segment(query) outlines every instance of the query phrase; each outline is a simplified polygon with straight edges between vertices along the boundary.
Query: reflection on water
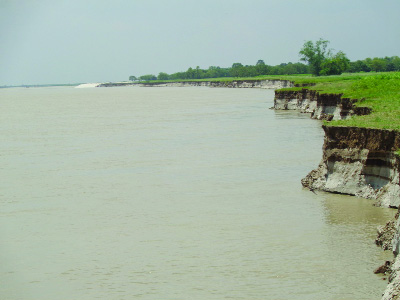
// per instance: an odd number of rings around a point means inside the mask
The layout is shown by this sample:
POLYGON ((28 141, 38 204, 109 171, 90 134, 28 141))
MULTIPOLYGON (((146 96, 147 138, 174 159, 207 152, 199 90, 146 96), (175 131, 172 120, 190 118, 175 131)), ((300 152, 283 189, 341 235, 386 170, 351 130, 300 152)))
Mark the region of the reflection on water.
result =
POLYGON ((3 141, 0 145, 0 163, 2 174, 0 185, 0 232, 2 241, 0 245, 0 297, 6 299, 276 299, 378 299, 386 284, 371 272, 388 257, 374 245, 376 226, 385 223, 393 214, 391 210, 372 207, 370 202, 352 197, 310 192, 301 188, 300 179, 319 163, 323 138, 319 122, 299 113, 272 111, 273 91, 252 89, 168 88, 106 88, 84 89, 62 88, 40 88, 36 89, 0 89, 0 131, 3 141))

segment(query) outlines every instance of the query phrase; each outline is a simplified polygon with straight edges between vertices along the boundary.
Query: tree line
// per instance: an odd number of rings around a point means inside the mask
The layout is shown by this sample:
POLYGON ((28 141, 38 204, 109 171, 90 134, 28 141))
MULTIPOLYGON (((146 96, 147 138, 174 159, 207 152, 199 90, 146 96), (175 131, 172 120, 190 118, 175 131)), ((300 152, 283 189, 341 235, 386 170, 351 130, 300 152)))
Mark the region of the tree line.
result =
POLYGON ((346 71, 352 73, 363 72, 372 72, 370 71, 379 72, 385 72, 400 71, 400 57, 396 56, 388 57, 380 58, 377 57, 373 58, 367 58, 363 60, 358 60, 350 63, 349 67, 346 71))
POLYGON ((262 75, 275 75, 298 74, 306 74, 310 73, 308 65, 301 63, 283 63, 276 66, 272 66, 265 64, 263 60, 258 60, 255 65, 244 65, 241 63, 234 63, 232 67, 224 68, 217 66, 211 66, 207 69, 202 69, 198 66, 195 68, 190 67, 187 71, 172 73, 174 74, 168 74, 164 72, 160 72, 158 76, 151 74, 143 75, 138 77, 134 76, 129 77, 130 82, 138 80, 142 81, 157 80, 179 80, 202 79, 211 78, 234 77, 254 77, 262 75))
POLYGON ((218 66, 211 66, 207 69, 201 69, 198 65, 195 69, 191 67, 186 71, 169 74, 161 72, 156 76, 152 74, 143 75, 138 77, 134 76, 129 77, 129 81, 174 80, 182 80, 233 77, 254 77, 264 75, 283 75, 306 74, 312 74, 316 76, 325 75, 339 75, 345 72, 349 73, 368 72, 400 71, 400 58, 396 56, 380 58, 367 58, 363 60, 350 61, 342 50, 334 53, 332 49, 328 49, 329 41, 321 39, 315 42, 309 41, 305 42, 302 48, 299 52, 300 60, 306 62, 306 64, 300 62, 294 63, 290 62, 272 66, 268 65, 262 60, 258 60, 255 65, 244 65, 241 63, 233 63, 231 67, 226 68, 222 68, 218 66))
POLYGON ((310 41, 305 42, 302 49, 299 52, 300 60, 307 62, 310 68, 311 73, 316 76, 325 75, 339 75, 345 72, 349 73, 368 72, 374 71, 375 72, 379 72, 400 71, 400 58, 396 56, 380 58, 377 57, 373 58, 368 58, 351 62, 343 51, 339 51, 335 54, 332 49, 328 49, 329 41, 320 39, 314 43, 310 41))

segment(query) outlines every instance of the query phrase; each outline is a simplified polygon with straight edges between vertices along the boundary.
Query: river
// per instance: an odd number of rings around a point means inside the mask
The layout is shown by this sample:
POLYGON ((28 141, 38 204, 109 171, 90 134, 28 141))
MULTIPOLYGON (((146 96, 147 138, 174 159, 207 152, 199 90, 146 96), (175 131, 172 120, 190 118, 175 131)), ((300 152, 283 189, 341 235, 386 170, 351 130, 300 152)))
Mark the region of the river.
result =
POLYGON ((190 88, 145 88, 133 87, 77 89, 68 87, 0 89, 0 168, 1 172, 0 191, 0 298, 5 300, 130 299, 308 299, 379 299, 387 283, 372 271, 392 256, 373 245, 377 226, 383 224, 394 214, 394 210, 373 207, 371 201, 354 197, 302 190, 300 179, 317 166, 322 155, 323 132, 319 121, 309 119, 308 115, 292 112, 279 112, 268 109, 273 105, 273 91, 262 89, 190 88))

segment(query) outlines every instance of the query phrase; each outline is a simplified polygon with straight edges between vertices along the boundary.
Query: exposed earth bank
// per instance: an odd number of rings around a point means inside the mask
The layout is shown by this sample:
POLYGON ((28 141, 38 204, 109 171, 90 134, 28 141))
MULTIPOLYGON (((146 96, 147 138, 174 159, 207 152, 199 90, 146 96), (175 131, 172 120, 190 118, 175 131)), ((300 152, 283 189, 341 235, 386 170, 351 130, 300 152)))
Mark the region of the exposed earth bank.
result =
POLYGON ((331 127, 323 125, 325 135, 323 149, 323 156, 318 168, 310 172, 302 181, 303 186, 308 188, 321 190, 329 192, 347 194, 376 200, 376 204, 380 206, 398 208, 400 204, 400 194, 399 175, 400 163, 399 156, 395 154, 395 150, 400 148, 400 133, 395 131, 353 127, 331 127))
POLYGON ((288 80, 237 80, 235 81, 194 81, 172 82, 156 82, 134 83, 127 82, 115 83, 103 83, 97 86, 100 87, 130 86, 153 87, 191 87, 195 86, 202 87, 213 87, 236 88, 255 88, 278 89, 290 87, 293 87, 293 83, 288 80))
MULTIPOLYGON (((302 185, 311 190, 321 190, 329 192, 352 195, 375 200, 375 205, 387 207, 399 208, 400 204, 400 157, 395 153, 400 147, 400 132, 390 130, 354 127, 338 127, 323 125, 325 134, 322 159, 318 167, 302 179, 302 185)), ((336 94, 320 94, 316 91, 305 89, 295 91, 275 91, 274 110, 296 110, 306 113, 310 113, 312 118, 323 120, 339 120, 349 118, 353 115, 363 115, 371 113, 370 108, 354 106, 357 100, 345 98, 336 94)), ((389 275, 389 283, 383 295, 382 300, 400 299, 400 238, 400 221, 397 214, 395 218, 382 227, 378 228, 378 236, 375 243, 385 250, 392 250, 395 256, 394 261, 385 263, 377 272, 382 272, 389 275)))
POLYGON ((337 94, 319 94, 317 91, 304 88, 297 91, 275 91, 274 109, 279 110, 297 110, 306 113, 311 113, 311 118, 322 120, 335 120, 346 119, 354 115, 363 115, 371 113, 370 109, 366 107, 358 107, 354 105, 357 101, 357 100, 346 98, 342 98, 342 96, 337 94))

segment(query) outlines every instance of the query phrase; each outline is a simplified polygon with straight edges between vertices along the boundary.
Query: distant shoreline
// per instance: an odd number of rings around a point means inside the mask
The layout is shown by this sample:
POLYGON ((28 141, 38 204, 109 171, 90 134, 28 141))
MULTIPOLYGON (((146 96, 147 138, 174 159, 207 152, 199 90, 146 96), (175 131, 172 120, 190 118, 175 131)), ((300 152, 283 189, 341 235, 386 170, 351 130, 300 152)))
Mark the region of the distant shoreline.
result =
POLYGON ((6 85, 0 86, 0 88, 28 88, 45 87, 50 87, 67 86, 78 86, 82 84, 83 83, 74 83, 72 84, 42 84, 24 85, 6 85))

